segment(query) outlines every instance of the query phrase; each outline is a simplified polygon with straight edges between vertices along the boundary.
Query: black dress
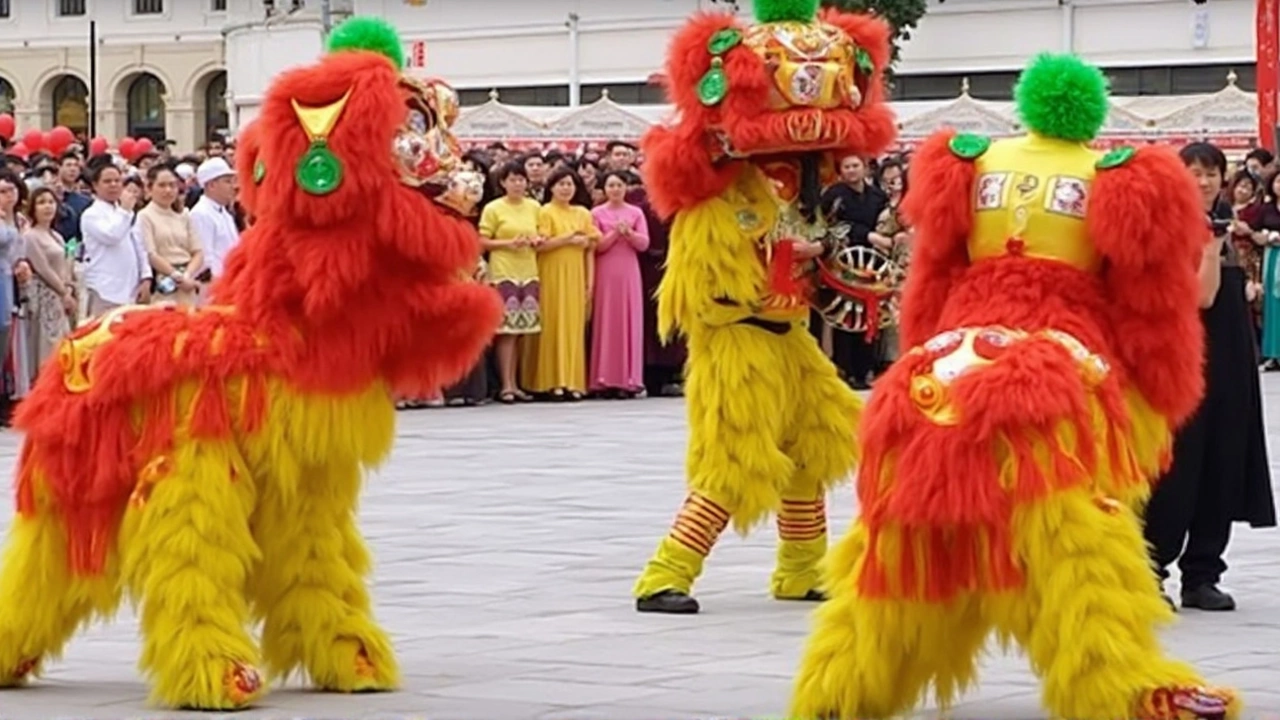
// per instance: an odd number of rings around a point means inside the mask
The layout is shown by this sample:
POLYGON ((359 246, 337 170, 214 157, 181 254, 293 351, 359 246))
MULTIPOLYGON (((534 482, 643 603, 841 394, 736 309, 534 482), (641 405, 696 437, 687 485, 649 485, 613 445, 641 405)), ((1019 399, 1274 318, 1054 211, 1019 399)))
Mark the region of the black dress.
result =
POLYGON ((1176 434, 1172 467, 1159 482, 1146 512, 1146 537, 1152 549, 1152 559, 1162 578, 1167 577, 1167 566, 1178 559, 1184 590, 1217 584, 1227 567, 1222 558, 1230 539, 1231 522, 1248 522, 1254 527, 1274 527, 1276 520, 1265 438, 1255 336, 1245 295, 1246 275, 1229 243, 1223 243, 1221 284, 1213 305, 1201 313, 1206 335, 1206 393, 1195 415, 1176 434))

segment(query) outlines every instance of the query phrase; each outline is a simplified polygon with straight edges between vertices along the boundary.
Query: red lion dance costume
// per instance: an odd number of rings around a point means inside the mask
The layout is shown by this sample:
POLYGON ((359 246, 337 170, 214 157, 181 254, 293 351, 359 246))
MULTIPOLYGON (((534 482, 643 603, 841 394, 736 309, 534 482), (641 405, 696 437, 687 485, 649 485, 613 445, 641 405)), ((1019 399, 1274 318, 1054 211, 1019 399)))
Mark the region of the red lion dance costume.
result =
POLYGON ((1207 687, 1194 668, 1163 655, 1156 628, 1173 617, 1158 591, 1136 512, 1169 454, 1172 430, 1195 410, 1203 389, 1196 267, 1209 237, 1197 190, 1177 156, 1166 147, 1122 148, 1103 155, 1088 148, 1109 111, 1103 74, 1071 56, 1044 55, 1024 71, 1015 94, 1027 136, 1000 140, 943 132, 928 140, 913 158, 906 210, 917 232, 900 325, 906 353, 878 383, 864 419, 858 488, 861 516, 830 557, 825 582, 831 599, 821 607, 800 669, 790 716, 798 720, 886 718, 910 712, 930 687, 944 708, 976 680, 976 659, 990 634, 1024 649, 1043 684, 1043 703, 1053 716, 1070 720, 1183 720, 1235 718, 1240 704, 1232 692, 1207 687))
POLYGON ((827 549, 825 496, 831 485, 847 479, 856 462, 854 429, 862 407, 805 327, 810 312, 802 258, 829 239, 815 213, 823 181, 833 176, 835 160, 849 154, 869 155, 882 151, 895 137, 895 120, 883 100, 883 70, 889 58, 888 26, 870 17, 830 11, 817 15, 817 0, 755 0, 756 25, 746 26, 726 13, 697 15, 673 40, 667 68, 669 94, 680 112, 677 125, 653 128, 644 141, 646 183, 657 210, 674 218, 665 274, 658 292, 660 333, 665 337, 678 330, 688 339, 686 390, 690 431, 687 465, 689 493, 672 527, 635 584, 638 611, 692 614, 700 609, 690 590, 713 546, 729 523, 744 532, 776 513, 779 543, 771 594, 780 599, 821 601, 819 564, 827 549))
POLYGON ((125 590, 140 607, 143 648, 140 667, 150 680, 154 704, 216 711, 247 707, 265 691, 264 674, 281 679, 299 668, 318 689, 341 692, 393 689, 400 679, 390 640, 373 619, 365 579, 371 561, 354 520, 363 470, 384 461, 394 442, 394 392, 429 392, 463 375, 498 325, 501 310, 497 295, 470 280, 480 252, 477 235, 453 207, 468 209, 447 171, 456 160, 448 127, 457 108, 448 86, 402 77, 400 38, 383 22, 359 17, 336 29, 326 58, 277 77, 245 142, 241 176, 256 222, 235 252, 211 307, 195 311, 167 307, 125 307, 77 330, 40 374, 37 386, 18 411, 17 423, 27 434, 18 469, 17 507, 0 576, 0 688, 24 685, 90 618, 113 615, 125 590), (261 644, 249 631, 261 622, 261 644))

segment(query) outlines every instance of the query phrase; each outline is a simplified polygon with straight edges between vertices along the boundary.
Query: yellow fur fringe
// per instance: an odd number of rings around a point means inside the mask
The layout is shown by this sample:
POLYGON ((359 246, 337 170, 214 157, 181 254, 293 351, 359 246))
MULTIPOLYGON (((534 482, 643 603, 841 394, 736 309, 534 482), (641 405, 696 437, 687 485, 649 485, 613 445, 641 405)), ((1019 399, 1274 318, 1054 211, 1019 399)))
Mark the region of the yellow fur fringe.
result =
MULTIPOLYGON (((388 637, 374 622, 364 580, 370 560, 354 520, 362 473, 386 457, 394 440, 394 407, 385 386, 344 397, 308 396, 274 382, 269 388, 268 417, 253 435, 220 441, 191 439, 185 428, 178 427, 173 449, 147 466, 104 574, 78 579, 66 571, 65 533, 39 482, 40 512, 14 521, 0 578, 0 682, 28 661, 56 658, 73 632, 95 615, 113 615, 123 584, 140 606, 144 646, 140 665, 152 682, 152 702, 169 707, 233 709, 250 705, 266 688, 239 695, 233 687, 237 668, 252 673, 264 657, 274 676, 283 677, 299 666, 322 689, 345 692, 391 689, 399 684, 399 673, 388 637), (255 617, 264 623, 262 656, 248 631, 255 617)), ((194 385, 174 393, 179 409, 194 401, 194 385)), ((233 382, 228 389, 233 397, 245 394, 245 382, 233 382)))

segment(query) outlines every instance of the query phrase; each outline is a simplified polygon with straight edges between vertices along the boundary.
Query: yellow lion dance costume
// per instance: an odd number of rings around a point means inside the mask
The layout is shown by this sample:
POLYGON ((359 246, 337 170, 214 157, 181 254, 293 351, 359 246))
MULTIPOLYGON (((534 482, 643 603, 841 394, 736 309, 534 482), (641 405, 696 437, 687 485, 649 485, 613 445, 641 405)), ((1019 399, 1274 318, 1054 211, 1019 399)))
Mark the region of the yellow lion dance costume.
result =
POLYGON ((797 677, 791 716, 795 720, 879 719, 909 714, 930 688, 944 709, 976 680, 976 661, 990 634, 1024 650, 1043 685, 1043 703, 1053 717, 1069 720, 1219 720, 1238 716, 1240 703, 1232 692, 1206 686, 1194 668, 1164 656, 1156 628, 1173 617, 1159 591, 1136 512, 1169 453, 1172 429, 1194 411, 1203 390, 1196 268, 1211 238, 1195 185, 1176 155, 1166 147, 1120 148, 1103 155, 1088 148, 1110 111, 1104 76, 1072 56, 1044 55, 1025 70, 1014 93, 1027 136, 997 140, 945 131, 926 142, 913 157, 905 210, 916 230, 901 325, 906 353, 878 382, 860 430, 865 457, 858 474, 860 518, 830 557, 825 577, 830 600, 821 607, 797 677))
POLYGON ((502 308, 494 292, 469 280, 479 258, 479 239, 463 216, 478 197, 452 170, 458 161, 448 128, 458 108, 448 86, 401 76, 402 46, 395 31, 379 21, 356 18, 335 30, 325 59, 277 77, 243 143, 241 181, 256 223, 232 255, 211 307, 195 311, 169 307, 123 307, 75 332, 40 374, 37 386, 19 409, 16 423, 27 434, 18 467, 17 508, 0 573, 0 688, 24 685, 91 619, 113 615, 125 590, 140 607, 143 648, 140 666, 150 680, 152 702, 174 708, 229 710, 247 707, 265 692, 264 674, 281 678, 300 668, 318 689, 347 692, 393 689, 400 677, 389 638, 373 620, 365 579, 371 561, 354 520, 363 470, 384 460, 394 443, 394 393, 431 391, 463 375, 497 326, 502 308), (261 646, 249 632, 260 621, 261 646))
POLYGON ((686 392, 690 430, 687 464, 689 493, 670 530, 634 586, 638 611, 694 614, 700 607, 690 592, 708 554, 730 522, 743 533, 774 512, 780 537, 771 591, 778 599, 821 600, 819 566, 827 547, 825 496, 831 486, 847 478, 857 460, 854 432, 861 405, 805 327, 809 312, 802 262, 822 251, 823 222, 815 215, 821 186, 840 156, 881 152, 895 137, 894 119, 883 101, 882 72, 889 58, 888 27, 871 17, 828 11, 817 16, 817 0, 756 0, 757 25, 745 26, 725 13, 697 15, 674 39, 667 68, 669 92, 680 113, 678 125, 654 128, 644 140, 646 185, 657 210, 674 218, 667 267, 658 292, 660 335, 682 332, 688 341, 686 392))

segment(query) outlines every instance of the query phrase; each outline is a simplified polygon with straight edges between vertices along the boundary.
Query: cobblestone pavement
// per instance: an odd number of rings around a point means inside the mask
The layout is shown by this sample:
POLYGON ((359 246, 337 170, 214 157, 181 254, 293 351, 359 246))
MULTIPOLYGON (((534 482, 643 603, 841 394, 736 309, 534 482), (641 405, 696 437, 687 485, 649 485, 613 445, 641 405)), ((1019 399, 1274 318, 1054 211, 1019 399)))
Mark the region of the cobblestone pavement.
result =
MULTIPOLYGON (((638 720, 778 716, 785 707, 810 607, 771 601, 766 592, 772 561, 772 533, 764 530, 746 540, 727 536, 717 549, 698 588, 705 612, 692 618, 636 615, 629 592, 633 578, 667 526, 682 496, 683 404, 675 399, 573 405, 424 410, 404 413, 394 459, 368 483, 361 519, 377 560, 375 583, 379 616, 397 640, 407 684, 402 693, 352 697, 311 694, 291 684, 269 696, 263 707, 236 718, 360 718, 423 717, 435 720, 638 720)), ((1239 528, 1231 547, 1227 580, 1242 607, 1237 613, 1214 615, 1187 611, 1166 635, 1171 650, 1198 663, 1211 677, 1244 690, 1251 720, 1280 718, 1280 533, 1239 528)), ((0 693, 0 719, 179 717, 181 713, 157 713, 144 706, 145 689, 134 670, 136 624, 127 608, 113 625, 92 628, 74 641, 47 677, 30 689, 0 693)), ((1023 659, 994 654, 986 661, 982 684, 951 717, 990 720, 1039 719, 1036 684, 1023 659)), ((1280 375, 1265 379, 1272 436, 1280 429, 1280 375)), ((854 504, 847 488, 832 500, 834 528, 845 529, 854 504)), ((0 436, 4 472, 11 468, 19 440, 12 433, 0 436)), ((7 491, 0 507, 0 525, 6 525, 11 508, 7 491)))

